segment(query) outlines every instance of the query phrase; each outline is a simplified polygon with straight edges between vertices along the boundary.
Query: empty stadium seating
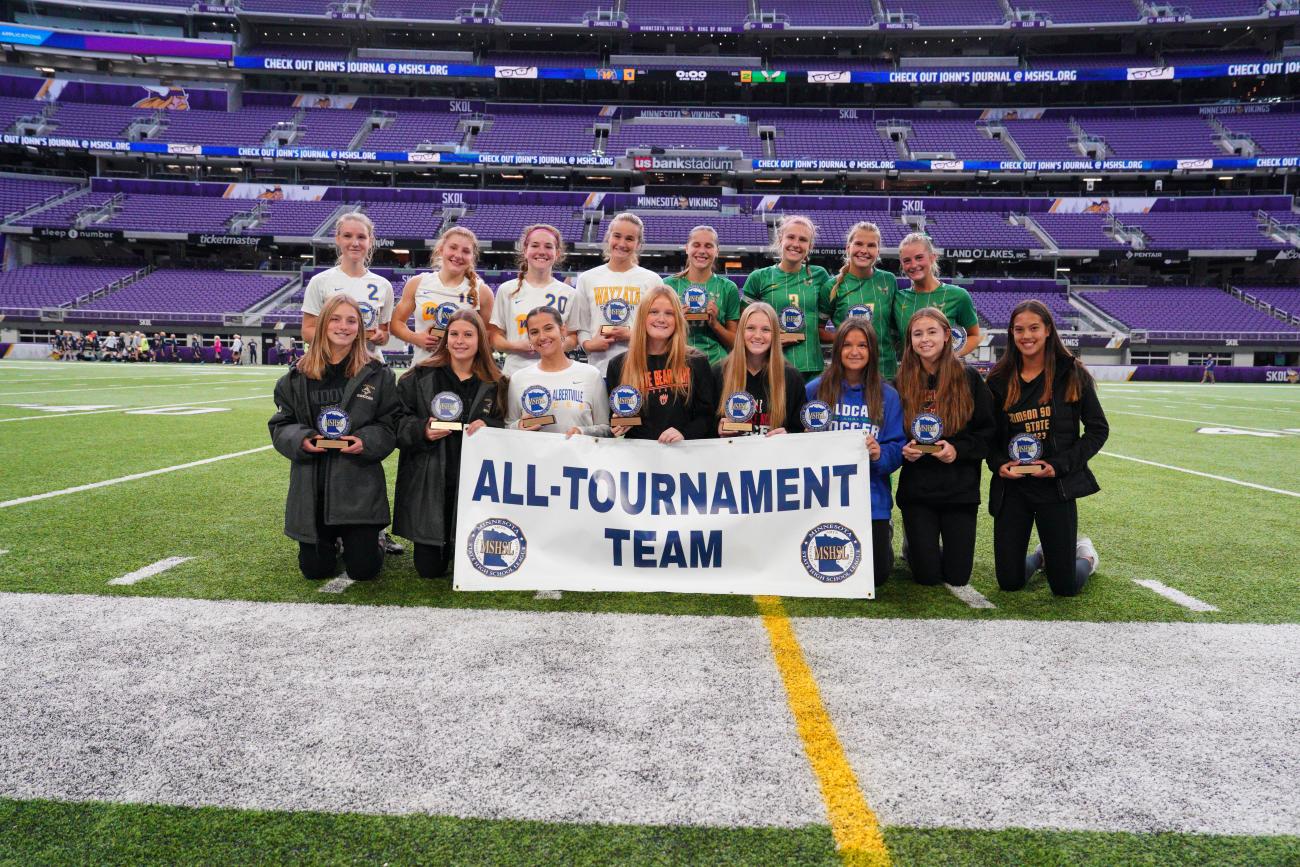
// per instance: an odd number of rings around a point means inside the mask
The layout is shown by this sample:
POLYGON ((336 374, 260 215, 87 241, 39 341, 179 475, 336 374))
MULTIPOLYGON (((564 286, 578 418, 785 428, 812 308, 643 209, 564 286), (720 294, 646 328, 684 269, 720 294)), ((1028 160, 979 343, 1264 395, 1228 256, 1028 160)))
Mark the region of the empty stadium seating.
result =
POLYGON ((1082 292, 1080 296, 1130 328, 1169 334, 1246 334, 1279 333, 1300 336, 1300 330, 1273 317, 1218 289, 1210 288, 1162 287, 1158 288, 1137 288, 1082 292))

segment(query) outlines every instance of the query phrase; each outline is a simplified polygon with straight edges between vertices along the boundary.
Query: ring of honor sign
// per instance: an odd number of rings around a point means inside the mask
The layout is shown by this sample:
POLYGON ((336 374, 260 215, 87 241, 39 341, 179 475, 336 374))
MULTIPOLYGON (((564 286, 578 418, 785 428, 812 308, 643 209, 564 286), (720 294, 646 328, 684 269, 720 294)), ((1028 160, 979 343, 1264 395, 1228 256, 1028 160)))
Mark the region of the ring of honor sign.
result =
POLYGON ((322 409, 317 419, 317 429, 320 435, 314 439, 313 443, 317 448, 332 449, 344 449, 349 445, 341 439, 351 431, 351 422, 350 415, 339 406, 331 406, 322 409))
POLYGON ((623 384, 614 388, 609 395, 609 400, 613 416, 612 423, 623 426, 632 426, 641 424, 640 412, 643 404, 643 396, 638 389, 631 385, 623 384))
POLYGON ((915 448, 925 454, 933 454, 941 451, 941 447, 936 443, 943 438, 944 428, 942 420, 936 415, 932 413, 921 413, 914 418, 911 427, 911 434, 916 444, 915 448))
POLYGON ((548 389, 540 385, 533 385, 524 390, 520 397, 520 400, 524 415, 520 422, 520 426, 526 429, 534 429, 547 425, 555 423, 555 417, 549 413, 552 401, 551 395, 548 389))
POLYGON ((431 401, 430 406, 431 415, 428 425, 430 430, 462 431, 463 427, 461 419, 464 408, 464 402, 459 395, 451 391, 442 391, 435 395, 431 401))

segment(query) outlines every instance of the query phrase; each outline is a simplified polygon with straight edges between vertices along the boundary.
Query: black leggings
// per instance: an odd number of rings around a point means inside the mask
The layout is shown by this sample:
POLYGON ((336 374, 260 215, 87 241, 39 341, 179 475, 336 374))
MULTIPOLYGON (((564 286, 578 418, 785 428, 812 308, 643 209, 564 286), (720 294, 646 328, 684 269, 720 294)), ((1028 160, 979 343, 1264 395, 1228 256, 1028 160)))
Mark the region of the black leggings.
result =
POLYGON ((873 566, 875 586, 879 586, 887 581, 892 571, 895 559, 892 544, 892 529, 889 519, 872 521, 873 566))
POLYGON ((318 541, 314 544, 300 542, 299 565, 304 576, 309 579, 318 580, 334 577, 337 571, 336 539, 341 539, 343 547, 342 557, 348 577, 357 581, 372 580, 378 575, 383 563, 383 554, 378 547, 377 536, 382 529, 382 525, 357 525, 335 526, 317 524, 318 541))
POLYGON ((1076 565, 1077 506, 1075 500, 1047 503, 1035 503, 1028 500, 1014 482, 1007 482, 1001 508, 994 521, 994 548, 996 576, 1001 590, 1012 591, 1023 589, 1027 581, 1025 562, 1031 528, 1036 525, 1043 550, 1044 568, 1052 593, 1061 596, 1075 596, 1083 589, 1087 575, 1080 577, 1076 565))
POLYGON ((943 505, 927 504, 910 504, 901 507, 908 550, 906 554, 914 582, 926 585, 945 583, 956 586, 968 584, 971 576, 975 546, 978 504, 943 505))
POLYGON ((432 579, 444 577, 447 573, 452 555, 452 548, 451 544, 443 545, 429 545, 415 542, 414 549, 414 565, 421 578, 432 579))

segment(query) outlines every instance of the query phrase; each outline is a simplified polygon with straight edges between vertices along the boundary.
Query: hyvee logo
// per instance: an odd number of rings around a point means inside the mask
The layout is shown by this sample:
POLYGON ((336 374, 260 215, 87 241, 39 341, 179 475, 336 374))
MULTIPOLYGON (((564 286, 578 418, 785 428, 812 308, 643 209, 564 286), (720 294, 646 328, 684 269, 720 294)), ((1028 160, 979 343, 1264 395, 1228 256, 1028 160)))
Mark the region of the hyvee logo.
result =
POLYGON ((707 71, 703 70, 676 70, 676 77, 678 81, 704 81, 707 77, 707 71))

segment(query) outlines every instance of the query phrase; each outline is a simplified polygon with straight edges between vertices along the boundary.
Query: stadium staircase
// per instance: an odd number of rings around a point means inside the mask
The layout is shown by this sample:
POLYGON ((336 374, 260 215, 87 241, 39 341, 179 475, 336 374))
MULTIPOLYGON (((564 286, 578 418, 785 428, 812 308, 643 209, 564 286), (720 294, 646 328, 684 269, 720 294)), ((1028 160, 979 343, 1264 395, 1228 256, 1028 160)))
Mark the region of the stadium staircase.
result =
POLYGON ((1207 121, 1216 134, 1211 139, 1228 154, 1236 156, 1253 157, 1257 154, 1258 148, 1253 138, 1247 134, 1236 133, 1227 128, 1218 116, 1210 116, 1207 121))
POLYGON ((1018 225, 1034 235, 1046 250, 1052 253, 1058 252, 1060 248, 1055 241, 1032 217, 1027 214, 1013 212, 1008 215, 1011 225, 1018 225))
MULTIPOLYGON (((1130 329, 1123 323, 1106 313, 1093 303, 1075 292, 1075 287, 1068 287, 1067 292, 1067 298, 1071 305, 1090 319, 1101 324, 1102 330, 1117 334, 1128 334, 1130 329)), ((1111 288, 1129 288, 1125 287, 1087 286, 1088 291, 1111 288)))
POLYGON ((280 307, 287 307, 293 304, 295 294, 303 289, 304 277, 303 273, 299 272, 287 283, 269 297, 259 302, 240 315, 242 322, 225 324, 235 324, 246 327, 260 327, 264 315, 280 307))
MULTIPOLYGON (((41 202, 35 203, 21 211, 8 215, 5 222, 12 223, 46 210, 53 208, 76 197, 90 192, 90 185, 74 187, 63 193, 57 194, 41 202)), ((79 181, 72 179, 67 179, 71 184, 79 181)), ((54 180, 63 180, 59 178, 50 178, 54 180)))
POLYGON ((1110 150, 1106 143, 1105 139, 1089 134, 1073 116, 1069 121, 1070 128, 1076 134, 1067 141, 1082 157, 1092 159, 1106 159, 1110 154, 1110 150))

